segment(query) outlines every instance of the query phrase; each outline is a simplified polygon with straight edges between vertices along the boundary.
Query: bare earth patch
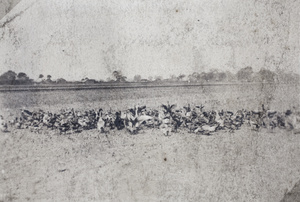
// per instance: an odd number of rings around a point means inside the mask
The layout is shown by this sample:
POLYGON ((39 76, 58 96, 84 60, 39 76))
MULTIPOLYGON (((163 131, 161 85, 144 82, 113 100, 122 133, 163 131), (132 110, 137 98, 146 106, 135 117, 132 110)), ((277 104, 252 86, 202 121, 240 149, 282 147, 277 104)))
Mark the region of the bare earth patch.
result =
POLYGON ((280 201, 286 192, 290 191, 300 179, 300 145, 300 135, 280 130, 271 133, 250 131, 246 127, 233 133, 219 132, 211 136, 201 136, 184 132, 175 133, 169 137, 163 136, 158 129, 148 130, 136 135, 130 135, 124 131, 114 131, 106 136, 94 130, 72 135, 37 134, 24 130, 17 130, 10 133, 0 133, 0 201, 108 201, 280 201))

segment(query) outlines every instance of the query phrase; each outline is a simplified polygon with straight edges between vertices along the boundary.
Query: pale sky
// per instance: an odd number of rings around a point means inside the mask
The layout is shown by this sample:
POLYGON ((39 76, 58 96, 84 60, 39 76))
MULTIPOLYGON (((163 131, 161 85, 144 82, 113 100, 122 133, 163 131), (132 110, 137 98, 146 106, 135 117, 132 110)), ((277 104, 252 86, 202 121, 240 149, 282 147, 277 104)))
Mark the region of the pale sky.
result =
POLYGON ((27 73, 30 77, 36 79, 40 73, 45 75, 50 74, 54 79, 62 77, 68 80, 78 80, 87 77, 99 80, 111 77, 114 70, 121 70, 129 79, 138 73, 144 78, 151 76, 161 75, 166 78, 173 74, 187 74, 215 69, 235 72, 246 66, 252 66, 255 71, 263 67, 271 70, 282 69, 299 73, 300 69, 299 31, 300 19, 300 1, 289 0, 276 2, 268 0, 193 0, 189 1, 183 0, 91 0, 87 1, 71 0, 53 0, 49 1, 35 0, 23 0, 0 21, 0 75, 8 70, 27 73))

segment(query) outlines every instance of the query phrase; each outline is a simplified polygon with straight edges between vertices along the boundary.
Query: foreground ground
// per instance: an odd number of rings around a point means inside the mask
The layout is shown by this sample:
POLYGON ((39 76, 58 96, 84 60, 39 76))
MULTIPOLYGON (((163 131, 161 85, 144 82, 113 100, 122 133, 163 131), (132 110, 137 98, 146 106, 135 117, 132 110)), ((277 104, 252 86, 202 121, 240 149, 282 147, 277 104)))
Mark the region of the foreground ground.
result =
MULTIPOLYGON (((280 201, 300 181, 300 134, 295 134, 282 130, 278 130, 273 133, 251 131, 246 127, 234 133, 220 132, 211 136, 199 136, 187 133, 178 133, 168 137, 163 136, 158 130, 149 130, 134 136, 130 135, 124 131, 118 131, 111 133, 106 136, 94 130, 71 135, 35 134, 25 130, 18 130, 11 133, 0 133, 0 201, 141 201, 264 201, 280 201)), ((281 111, 291 109, 299 103, 299 86, 281 85, 263 85, 258 85, 199 87, 115 89, 80 91, 18 92, 0 93, 0 114, 9 120, 20 114, 20 108, 56 112, 61 109, 72 108, 85 110, 89 109, 122 110, 130 108, 137 104, 155 108, 168 101, 182 107, 188 103, 192 105, 203 104, 206 110, 230 110, 235 111, 240 109, 257 110, 264 104, 271 109, 281 111)), ((296 201, 291 196, 289 201, 296 201)))
POLYGON ((117 131, 106 136, 95 131, 86 131, 82 133, 69 135, 37 134, 24 130, 18 130, 11 133, 0 133, 0 201, 144 201, 280 201, 284 196, 300 179, 300 135, 280 130, 271 133, 250 131, 247 127, 233 133, 220 132, 210 136, 201 136, 184 132, 174 134, 169 137, 164 136, 157 130, 148 130, 136 135, 130 135, 124 131, 117 131))

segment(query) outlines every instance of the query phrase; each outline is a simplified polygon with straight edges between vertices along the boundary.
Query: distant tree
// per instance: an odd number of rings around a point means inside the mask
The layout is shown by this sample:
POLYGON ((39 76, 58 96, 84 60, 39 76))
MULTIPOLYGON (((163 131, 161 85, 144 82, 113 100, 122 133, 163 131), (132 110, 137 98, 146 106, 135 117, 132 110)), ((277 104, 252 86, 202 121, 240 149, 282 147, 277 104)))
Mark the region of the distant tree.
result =
POLYGON ((135 75, 133 81, 136 82, 140 82, 141 80, 141 75, 135 75))
POLYGON ((195 72, 190 75, 188 75, 188 81, 191 82, 209 82, 224 81, 227 77, 226 73, 224 72, 219 72, 218 70, 214 69, 207 72, 200 72, 202 73, 195 72))
POLYGON ((52 83, 54 81, 51 80, 52 76, 51 75, 47 75, 47 77, 46 81, 43 81, 43 83, 52 83))
MULTIPOLYGON (((200 74, 200 80, 203 81, 207 82, 211 79, 208 77, 212 76, 207 74, 209 73, 203 72, 200 74)), ((199 80, 199 79, 198 78, 198 80, 199 80)))
POLYGON ((248 67, 243 68, 238 71, 236 75, 237 75, 237 79, 240 81, 244 81, 251 82, 253 79, 253 71, 252 67, 248 66, 248 67))
POLYGON ((279 83, 295 83, 293 84, 298 83, 299 85, 300 81, 300 75, 294 72, 287 72, 281 69, 277 69, 275 73, 275 77, 274 80, 279 83))
POLYGON ((6 72, 0 76, 0 84, 5 85, 11 85, 15 84, 15 82, 17 74, 14 72, 10 70, 6 72))
POLYGON ((200 79, 200 74, 198 72, 194 72, 192 75, 194 78, 199 79, 200 79))
POLYGON ((200 81, 200 74, 197 72, 195 72, 190 75, 188 77, 189 82, 196 82, 200 81))
POLYGON ((206 81, 215 82, 220 80, 220 73, 217 69, 213 69, 211 70, 207 73, 206 73, 205 77, 206 81))
POLYGON ((90 79, 87 77, 84 78, 83 79, 82 77, 81 82, 85 82, 90 79))
POLYGON ((43 74, 39 74, 37 81, 39 83, 43 82, 44 81, 43 77, 44 79, 44 75, 43 74))
POLYGON ((28 79, 29 78, 26 73, 20 72, 19 74, 18 72, 17 78, 20 79, 25 80, 23 79, 28 79))
POLYGON ((148 81, 152 81, 153 79, 152 75, 151 77, 150 75, 148 78, 148 81))
POLYGON ((154 81, 157 82, 161 82, 163 80, 162 76, 155 76, 154 81))
POLYGON ((185 79, 186 75, 182 74, 180 74, 177 78, 178 81, 182 81, 184 77, 185 79))
POLYGON ((64 78, 60 78, 56 80, 56 83, 59 84, 63 84, 67 83, 67 79, 66 81, 64 78))
POLYGON ((218 81, 225 81, 227 77, 226 73, 224 72, 220 72, 218 75, 218 81))
POLYGON ((226 76, 226 81, 231 82, 236 81, 236 79, 237 79, 235 74, 234 74, 229 71, 227 71, 225 72, 226 76))
POLYGON ((192 75, 188 75, 188 82, 194 82, 194 77, 192 75))
POLYGON ((126 82, 127 77, 125 76, 123 76, 121 71, 115 71, 114 70, 113 75, 116 79, 116 82, 126 82))
POLYGON ((172 81, 177 81, 177 77, 175 75, 171 75, 169 80, 172 81))
POLYGON ((18 73, 16 81, 16 84, 29 84, 33 83, 33 80, 28 77, 26 73, 22 72, 18 73))
POLYGON ((211 72, 206 73, 206 81, 212 81, 210 82, 215 81, 216 81, 216 73, 213 71, 209 71, 211 72))
POLYGON ((275 80, 275 78, 276 74, 272 71, 262 68, 263 69, 259 69, 261 70, 255 74, 255 81, 262 82, 274 82, 275 80))

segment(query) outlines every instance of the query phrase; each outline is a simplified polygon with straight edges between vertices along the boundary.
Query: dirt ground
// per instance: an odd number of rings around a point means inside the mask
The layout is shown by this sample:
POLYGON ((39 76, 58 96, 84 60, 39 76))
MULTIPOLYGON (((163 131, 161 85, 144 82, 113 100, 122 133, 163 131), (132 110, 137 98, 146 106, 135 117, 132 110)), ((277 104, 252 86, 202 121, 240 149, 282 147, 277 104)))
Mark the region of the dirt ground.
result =
MULTIPOLYGON (((181 131, 166 138, 158 129, 144 131, 137 135, 131 135, 124 131, 114 131, 107 135, 101 134, 94 130, 69 135, 41 134, 32 133, 26 130, 16 130, 9 133, 0 133, 0 201, 137 201, 247 201, 272 202, 281 201, 285 196, 289 196, 290 192, 300 180, 300 134, 295 134, 279 129, 270 134, 265 131, 255 132, 245 127, 233 133, 221 131, 211 136, 196 135, 181 131)), ((207 110, 212 109, 229 109, 235 111, 243 108, 257 110, 263 102, 272 109, 281 111, 286 110, 299 103, 299 86, 281 85, 277 86, 257 86, 174 88, 147 89, 147 93, 142 89, 100 91, 46 92, 0 93, 0 114, 9 119, 18 115, 20 107, 30 110, 42 109, 53 112, 63 108, 90 109, 101 107, 105 109, 122 110, 131 107, 135 104, 146 105, 151 108, 167 102, 175 103, 181 107, 188 103, 203 104, 207 110)))
POLYGON ((183 132, 175 133, 168 137, 162 135, 160 131, 156 129, 144 131, 137 135, 131 135, 123 131, 116 131, 107 135, 101 134, 94 130, 69 135, 37 134, 24 130, 17 130, 10 133, 0 133, 0 201, 162 201, 280 201, 286 192, 290 191, 300 179, 300 135, 282 130, 278 130, 272 133, 250 131, 247 127, 233 133, 219 132, 210 136, 203 136, 183 132))

